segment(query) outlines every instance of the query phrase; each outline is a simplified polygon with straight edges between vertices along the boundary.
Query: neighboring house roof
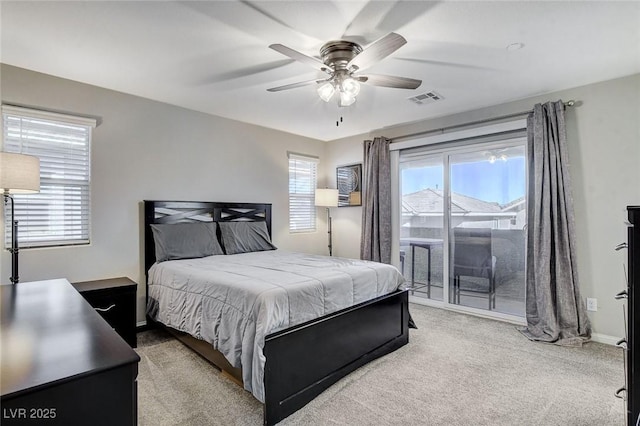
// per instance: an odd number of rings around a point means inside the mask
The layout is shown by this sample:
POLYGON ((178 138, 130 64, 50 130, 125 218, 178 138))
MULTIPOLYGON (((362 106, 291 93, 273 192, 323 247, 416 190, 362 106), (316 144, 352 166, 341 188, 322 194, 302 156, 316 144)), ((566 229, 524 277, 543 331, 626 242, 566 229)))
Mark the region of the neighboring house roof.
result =
MULTIPOLYGON (((419 215, 442 214, 444 205, 444 195, 442 190, 428 188, 419 191, 404 195, 402 198, 402 213, 406 215, 419 215)), ((458 215, 484 213, 490 213, 499 215, 503 212, 503 208, 497 203, 493 202, 488 202, 460 194, 452 193, 452 203, 451 214, 458 215)))
POLYGON ((521 197, 510 202, 502 206, 502 211, 507 212, 517 212, 523 210, 526 206, 526 201, 524 196, 521 197))

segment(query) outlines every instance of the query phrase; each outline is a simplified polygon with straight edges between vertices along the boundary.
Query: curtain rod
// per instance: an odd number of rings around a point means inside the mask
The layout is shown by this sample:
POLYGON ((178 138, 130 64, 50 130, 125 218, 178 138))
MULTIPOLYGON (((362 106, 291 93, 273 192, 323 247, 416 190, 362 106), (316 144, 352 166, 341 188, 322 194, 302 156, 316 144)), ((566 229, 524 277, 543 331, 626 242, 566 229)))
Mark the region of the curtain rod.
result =
MULTIPOLYGON (((461 124, 453 125, 437 129, 430 130, 409 134, 390 139, 393 143, 401 140, 414 138, 418 136, 422 136, 434 133, 444 133, 444 131, 448 130, 462 127, 466 127, 484 123, 507 119, 527 115, 533 111, 533 109, 528 110, 520 112, 502 116, 485 119, 461 124)), ((564 103, 565 108, 568 107, 572 107, 577 104, 575 100, 570 100, 564 103)))

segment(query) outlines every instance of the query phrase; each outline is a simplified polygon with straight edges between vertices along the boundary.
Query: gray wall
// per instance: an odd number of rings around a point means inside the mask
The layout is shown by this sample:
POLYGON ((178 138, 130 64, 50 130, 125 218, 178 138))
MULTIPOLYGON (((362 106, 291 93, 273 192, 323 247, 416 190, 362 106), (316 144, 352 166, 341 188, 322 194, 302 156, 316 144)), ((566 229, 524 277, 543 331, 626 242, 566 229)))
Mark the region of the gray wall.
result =
MULTIPOLYGON (((567 110, 567 117, 570 163, 576 214, 578 266, 582 297, 594 297, 598 299, 598 312, 589 312, 596 338, 607 342, 624 335, 621 303, 611 297, 625 286, 623 270, 626 254, 612 250, 619 243, 626 240, 625 218, 627 205, 640 205, 640 74, 627 77, 575 88, 463 113, 375 131, 361 135, 330 142, 325 167, 327 176, 334 179, 329 184, 335 185, 335 166, 362 161, 362 140, 377 136, 396 137, 528 110, 537 102, 575 99, 580 104, 567 110)), ((334 225, 334 254, 340 256, 359 257, 361 208, 347 208, 333 209, 334 225)), ((436 104, 424 108, 438 108, 436 104)))
MULTIPOLYGON (((288 234, 288 150, 324 157, 327 143, 205 114, 101 88, 8 66, 1 65, 1 94, 2 102, 98 117, 101 123, 93 132, 92 152, 91 213, 91 244, 87 246, 20 250, 20 281, 62 278, 77 281, 123 276, 127 276, 138 282, 138 321, 144 320, 145 289, 142 256, 141 201, 145 199, 240 201, 273 203, 273 240, 277 246, 284 249, 324 253, 326 233, 288 234)), ((10 255, 3 249, 0 265, 0 282, 6 283, 10 274, 10 255)), ((323 223, 318 223, 319 230, 324 230, 323 223)))

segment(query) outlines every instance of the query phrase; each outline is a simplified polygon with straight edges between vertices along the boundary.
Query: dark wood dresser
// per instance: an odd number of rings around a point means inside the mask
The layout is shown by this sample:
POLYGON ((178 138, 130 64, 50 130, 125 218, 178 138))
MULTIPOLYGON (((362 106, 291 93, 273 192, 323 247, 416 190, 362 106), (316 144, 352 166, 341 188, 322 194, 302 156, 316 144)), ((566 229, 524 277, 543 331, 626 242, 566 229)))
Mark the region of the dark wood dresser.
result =
POLYGON ((628 254, 627 268, 628 272, 628 279, 626 293, 627 301, 626 352, 626 379, 627 413, 627 425, 636 426, 640 424, 640 206, 628 206, 628 240, 627 244, 628 254))
POLYGON ((137 283, 126 277, 115 278, 81 282, 73 283, 72 284, 90 304, 111 326, 132 348, 136 348, 136 299, 137 283))
POLYGON ((0 286, 2 344, 1 349, 1 422, 3 426, 16 425, 137 425, 137 379, 139 357, 131 348, 73 287, 67 280, 59 279, 0 286))

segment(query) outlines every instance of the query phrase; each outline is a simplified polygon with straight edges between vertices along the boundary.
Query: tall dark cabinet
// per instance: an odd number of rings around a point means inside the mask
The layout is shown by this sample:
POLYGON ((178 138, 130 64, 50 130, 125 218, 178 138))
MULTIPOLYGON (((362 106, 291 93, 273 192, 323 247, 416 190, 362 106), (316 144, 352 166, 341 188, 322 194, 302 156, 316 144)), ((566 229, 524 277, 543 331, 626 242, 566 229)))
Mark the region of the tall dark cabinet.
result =
POLYGON ((626 248, 628 253, 627 270, 627 288, 615 297, 619 299, 627 299, 627 305, 626 344, 621 344, 625 351, 626 385, 625 383, 627 408, 627 426, 633 426, 640 425, 640 206, 628 206, 628 240, 626 244, 620 244, 620 248, 626 248))

